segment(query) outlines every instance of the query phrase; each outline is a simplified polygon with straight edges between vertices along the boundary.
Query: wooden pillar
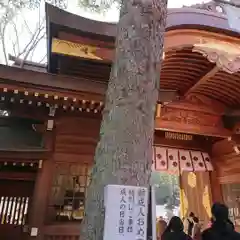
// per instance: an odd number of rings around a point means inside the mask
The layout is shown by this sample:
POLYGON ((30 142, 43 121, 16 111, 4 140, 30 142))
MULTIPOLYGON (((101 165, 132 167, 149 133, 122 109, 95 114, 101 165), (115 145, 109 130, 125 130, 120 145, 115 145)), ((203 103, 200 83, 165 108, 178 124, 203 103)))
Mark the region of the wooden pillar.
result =
POLYGON ((211 207, 212 203, 211 188, 209 172, 183 172, 180 177, 180 186, 181 190, 180 194, 181 202, 181 213, 183 217, 186 217, 190 212, 194 212, 197 217, 199 217, 200 221, 206 226, 211 216, 211 207))
POLYGON ((210 180, 212 193, 212 197, 213 203, 216 202, 218 202, 223 203, 223 199, 222 195, 221 186, 218 179, 217 173, 218 172, 214 171, 210 173, 210 180))
POLYGON ((35 184, 30 213, 29 230, 31 233, 31 228, 37 228, 38 230, 38 236, 36 237, 31 237, 29 233, 29 240, 31 239, 38 240, 43 240, 43 229, 46 216, 47 206, 51 189, 52 173, 54 165, 53 158, 52 160, 53 153, 52 155, 53 145, 53 132, 48 131, 46 132, 45 133, 45 145, 47 149, 48 149, 50 153, 48 159, 43 160, 42 168, 39 168, 35 184))
MULTIPOLYGON (((49 159, 44 161, 42 169, 39 170, 35 185, 31 208, 30 225, 30 232, 32 227, 37 228, 38 228, 38 237, 33 237, 37 240, 43 239, 42 236, 42 229, 43 229, 46 212, 48 200, 48 195, 49 197, 51 179, 52 163, 51 159, 49 159)), ((30 239, 34 239, 31 236, 30 239)))

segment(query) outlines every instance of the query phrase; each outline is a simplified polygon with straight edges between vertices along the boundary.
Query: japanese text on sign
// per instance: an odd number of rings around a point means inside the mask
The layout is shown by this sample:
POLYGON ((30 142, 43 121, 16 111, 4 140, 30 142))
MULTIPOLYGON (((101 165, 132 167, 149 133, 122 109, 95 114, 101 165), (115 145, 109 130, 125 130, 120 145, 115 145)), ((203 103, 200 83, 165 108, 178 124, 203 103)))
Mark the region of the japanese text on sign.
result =
POLYGON ((134 240, 146 240, 147 224, 148 195, 147 188, 136 187, 130 186, 108 185, 105 190, 105 217, 104 236, 104 240, 134 240))
POLYGON ((146 219, 145 218, 145 209, 146 203, 145 201, 147 192, 146 191, 144 188, 142 188, 138 190, 137 200, 138 204, 138 208, 137 225, 137 239, 139 240, 143 240, 145 235, 146 229, 144 229, 146 219))

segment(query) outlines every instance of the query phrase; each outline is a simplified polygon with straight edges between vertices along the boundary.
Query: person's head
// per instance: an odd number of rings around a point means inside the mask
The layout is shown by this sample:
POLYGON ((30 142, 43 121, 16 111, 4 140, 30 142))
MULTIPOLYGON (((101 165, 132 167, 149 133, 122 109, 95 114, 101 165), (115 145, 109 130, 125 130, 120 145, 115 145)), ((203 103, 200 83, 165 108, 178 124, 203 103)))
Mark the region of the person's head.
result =
POLYGON ((228 220, 229 215, 228 211, 228 207, 225 205, 220 203, 217 203, 213 204, 213 205, 211 210, 213 218, 214 221, 227 222, 228 220))
POLYGON ((192 212, 190 212, 189 217, 190 218, 194 218, 195 216, 196 215, 192 212))
POLYGON ((228 208, 226 205, 219 203, 215 203, 214 205, 213 203, 212 210, 213 220, 213 224, 212 226, 216 228, 221 234, 225 234, 228 232, 234 231, 234 225, 229 219, 229 215, 228 208))
POLYGON ((199 219, 198 218, 194 216, 193 219, 194 224, 195 223, 199 223, 199 219))
POLYGON ((168 226, 169 230, 173 231, 174 232, 179 232, 183 231, 184 228, 182 220, 178 217, 177 216, 173 216, 175 217, 172 217, 170 221, 168 226))
POLYGON ((77 192, 81 191, 80 190, 80 186, 77 182, 74 187, 74 191, 77 192))
POLYGON ((158 222, 159 231, 162 236, 162 233, 166 230, 167 226, 167 222, 162 219, 161 218, 158 222))

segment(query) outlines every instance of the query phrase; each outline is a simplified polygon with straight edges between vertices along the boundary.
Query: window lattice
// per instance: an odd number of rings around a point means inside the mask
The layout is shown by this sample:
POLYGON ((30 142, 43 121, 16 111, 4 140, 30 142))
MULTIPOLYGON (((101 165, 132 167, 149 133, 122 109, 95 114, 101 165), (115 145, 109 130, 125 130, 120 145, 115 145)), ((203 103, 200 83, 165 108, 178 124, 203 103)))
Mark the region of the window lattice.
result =
POLYGON ((55 168, 53 182, 52 187, 50 208, 52 213, 52 220, 59 221, 73 221, 82 220, 84 213, 84 205, 86 193, 86 189, 89 183, 90 169, 89 165, 85 164, 63 163, 56 163, 55 168))

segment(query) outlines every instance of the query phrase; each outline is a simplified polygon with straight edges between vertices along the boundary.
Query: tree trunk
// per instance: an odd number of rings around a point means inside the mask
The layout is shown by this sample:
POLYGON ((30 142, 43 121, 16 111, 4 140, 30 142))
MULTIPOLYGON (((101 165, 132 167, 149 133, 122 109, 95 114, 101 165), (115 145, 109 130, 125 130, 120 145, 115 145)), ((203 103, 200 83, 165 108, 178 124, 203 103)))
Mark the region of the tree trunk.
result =
POLYGON ((152 158, 152 150, 154 130, 154 118, 159 89, 161 64, 167 11, 167 0, 123 0, 118 28, 118 32, 116 40, 116 54, 112 69, 107 92, 105 106, 100 134, 100 140, 96 149, 94 166, 92 170, 91 181, 87 192, 85 208, 86 214, 82 223, 81 240, 103 240, 104 214, 104 187, 108 184, 119 184, 137 186, 149 186, 149 180, 151 172, 152 158))

